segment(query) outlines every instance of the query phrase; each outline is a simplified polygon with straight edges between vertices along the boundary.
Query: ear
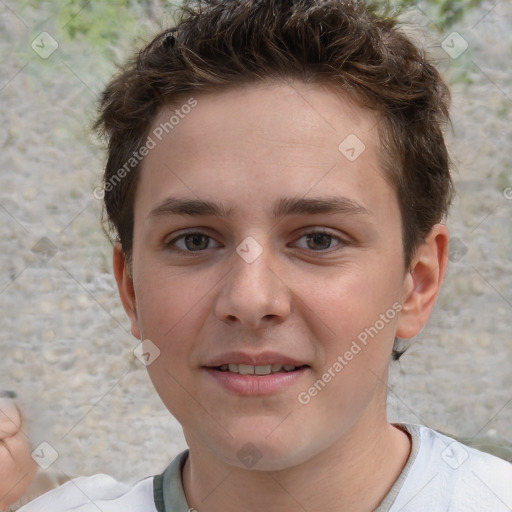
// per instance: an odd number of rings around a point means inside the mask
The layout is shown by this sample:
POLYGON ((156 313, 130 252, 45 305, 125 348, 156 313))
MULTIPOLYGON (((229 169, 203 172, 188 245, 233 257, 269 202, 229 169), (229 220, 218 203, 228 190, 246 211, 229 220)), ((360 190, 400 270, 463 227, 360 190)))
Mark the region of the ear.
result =
POLYGON ((403 308, 400 314, 396 336, 405 339, 411 338, 419 334, 426 324, 431 314, 437 299, 445 274, 448 262, 449 234, 447 227, 442 224, 436 224, 431 230, 424 243, 417 248, 410 269, 406 275, 404 282, 404 290, 402 304, 403 308))
POLYGON ((141 339, 136 307, 136 299, 134 290, 133 281, 125 256, 125 254, 120 243, 115 243, 113 251, 113 269, 117 284, 120 297, 124 308, 131 322, 131 332, 137 339, 141 339))

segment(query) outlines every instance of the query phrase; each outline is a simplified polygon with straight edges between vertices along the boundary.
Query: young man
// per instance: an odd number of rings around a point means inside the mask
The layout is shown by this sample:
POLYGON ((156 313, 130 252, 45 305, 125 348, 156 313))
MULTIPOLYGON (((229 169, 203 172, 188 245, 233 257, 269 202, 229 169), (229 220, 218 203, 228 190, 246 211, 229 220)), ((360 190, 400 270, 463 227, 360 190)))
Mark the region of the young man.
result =
POLYGON ((72 510, 198 512, 264 511, 380 512, 499 511, 512 510, 512 465, 469 448, 421 425, 389 425, 386 415, 387 375, 395 338, 412 338, 422 330, 432 312, 446 269, 449 234, 442 222, 450 203, 452 188, 442 130, 448 119, 448 90, 433 66, 389 19, 379 18, 356 1, 272 0, 209 0, 188 9, 177 27, 158 36, 113 80, 104 93, 98 125, 108 137, 109 151, 104 183, 106 213, 117 240, 114 249, 114 269, 120 295, 136 338, 141 339, 151 380, 167 408, 181 423, 190 449, 177 457, 163 474, 127 487, 104 475, 76 479, 20 509, 24 512, 72 510))

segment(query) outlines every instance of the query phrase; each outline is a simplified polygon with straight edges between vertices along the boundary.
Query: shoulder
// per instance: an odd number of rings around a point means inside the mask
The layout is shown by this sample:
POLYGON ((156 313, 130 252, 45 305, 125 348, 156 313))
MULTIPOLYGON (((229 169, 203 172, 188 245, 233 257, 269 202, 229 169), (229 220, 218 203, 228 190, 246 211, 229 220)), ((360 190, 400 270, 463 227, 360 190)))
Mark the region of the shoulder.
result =
POLYGON ((420 512, 426 511, 432 512, 449 510, 451 512, 503 512, 512 510, 512 464, 499 458, 467 446, 445 435, 420 425, 404 425, 411 435, 416 436, 419 442, 419 449, 390 512, 397 510, 420 512))
POLYGON ((110 512, 132 510, 144 510, 148 512, 156 512, 153 496, 153 478, 149 477, 130 485, 118 481, 109 476, 102 474, 98 474, 93 476, 76 478, 49 492, 32 501, 18 510, 18 512, 66 512, 72 510, 76 512, 96 512, 100 510, 104 512, 110 512))

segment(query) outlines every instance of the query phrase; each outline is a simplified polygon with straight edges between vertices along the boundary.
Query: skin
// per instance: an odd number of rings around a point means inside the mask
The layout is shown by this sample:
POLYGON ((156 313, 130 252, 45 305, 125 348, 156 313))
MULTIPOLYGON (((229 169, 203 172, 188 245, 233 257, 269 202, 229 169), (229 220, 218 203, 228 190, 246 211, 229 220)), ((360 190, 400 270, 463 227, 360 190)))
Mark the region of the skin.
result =
MULTIPOLYGON (((198 105, 144 159, 135 200, 133 252, 129 265, 119 243, 114 250, 114 269, 122 301, 130 318, 133 336, 156 344, 161 353, 147 369, 160 398, 182 426, 191 452, 182 474, 188 504, 201 512, 250 510, 369 511, 380 503, 402 470, 410 453, 410 437, 388 423, 386 416, 386 383, 394 337, 411 338, 423 328, 434 306, 446 268, 449 233, 444 225, 436 225, 416 252, 410 268, 404 269, 400 214, 396 196, 379 167, 381 149, 375 115, 325 87, 295 82, 243 86, 227 91, 197 95, 198 105), (271 349, 309 365, 293 384, 268 396, 241 396, 220 386, 203 367, 211 359, 234 349, 255 354, 271 349), (309 389, 366 328, 372 326, 396 302, 404 308, 305 406, 296 399, 299 393, 309 389), (327 198, 340 195, 363 207, 367 212, 294 214, 274 219, 271 206, 280 198, 327 198), (169 197, 209 200, 236 211, 231 218, 207 215, 150 214, 169 197), (349 161, 337 148, 349 134, 355 134, 367 147, 355 161, 349 161), (262 253, 249 264, 235 250, 249 235, 261 245, 262 253), (250 468, 237 455, 243 447, 262 457, 250 468), (179 238, 186 228, 207 235, 194 240, 179 238), (333 236, 312 239, 305 236, 323 230, 333 236)), ((162 108, 153 126, 169 119, 177 105, 162 108)))
POLYGON ((29 441, 22 431, 22 419, 18 409, 11 399, 0 397, 0 509, 6 508, 21 497, 29 487, 37 471, 37 466, 31 456, 31 449, 29 441))

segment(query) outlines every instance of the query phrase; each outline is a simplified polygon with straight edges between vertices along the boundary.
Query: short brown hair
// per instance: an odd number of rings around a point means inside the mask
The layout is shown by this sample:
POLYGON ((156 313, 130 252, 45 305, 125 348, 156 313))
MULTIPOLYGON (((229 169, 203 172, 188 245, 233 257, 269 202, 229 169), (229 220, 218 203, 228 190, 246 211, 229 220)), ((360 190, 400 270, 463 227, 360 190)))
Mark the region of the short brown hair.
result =
POLYGON ((422 242, 434 224, 440 222, 447 212, 453 193, 448 156, 442 130, 449 121, 449 91, 439 74, 423 53, 399 28, 396 20, 377 13, 357 0, 199 0, 184 7, 178 25, 161 33, 124 67, 103 92, 99 116, 95 125, 108 139, 108 157, 104 177, 104 202, 108 222, 121 243, 127 259, 131 256, 133 236, 133 207, 140 165, 137 160, 119 180, 119 172, 142 146, 159 109, 191 94, 221 90, 238 85, 273 80, 298 79, 307 82, 333 86, 378 114, 385 176, 396 192, 401 212, 405 266, 409 266, 416 247, 422 242))

